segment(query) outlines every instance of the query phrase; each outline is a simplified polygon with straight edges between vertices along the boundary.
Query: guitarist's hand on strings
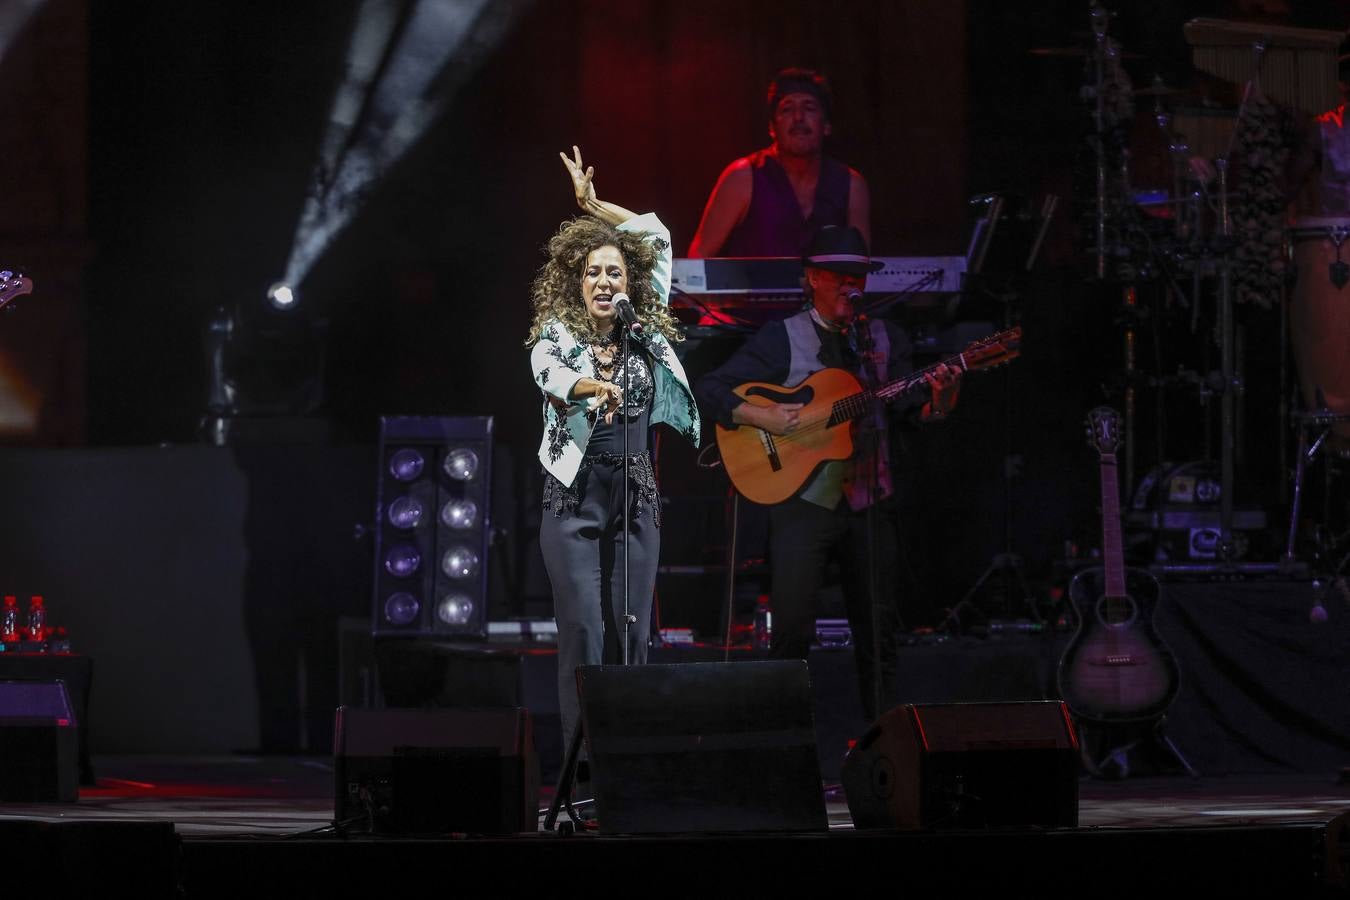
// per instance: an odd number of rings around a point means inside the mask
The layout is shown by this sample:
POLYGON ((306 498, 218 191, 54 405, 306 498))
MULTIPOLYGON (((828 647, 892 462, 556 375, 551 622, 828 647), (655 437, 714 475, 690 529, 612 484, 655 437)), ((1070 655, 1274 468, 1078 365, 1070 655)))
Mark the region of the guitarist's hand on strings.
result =
POLYGON ((800 426, 800 413, 805 405, 800 403, 771 403, 760 407, 747 402, 739 405, 732 412, 732 420, 737 424, 751 425, 775 435, 785 435, 794 431, 800 426))
POLYGON ((956 405, 959 395, 961 376, 961 370, 943 363, 924 377, 931 389, 931 399, 922 408, 920 417, 921 421, 934 421, 943 419, 956 405))

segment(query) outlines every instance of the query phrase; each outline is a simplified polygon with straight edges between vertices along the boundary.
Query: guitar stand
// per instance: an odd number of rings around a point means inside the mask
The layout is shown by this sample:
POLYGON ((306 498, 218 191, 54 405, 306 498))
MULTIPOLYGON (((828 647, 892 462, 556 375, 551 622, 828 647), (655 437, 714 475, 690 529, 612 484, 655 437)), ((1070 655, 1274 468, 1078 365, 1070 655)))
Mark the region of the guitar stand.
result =
POLYGON ((1166 717, 1162 716, 1152 723, 1147 736, 1139 736, 1124 744, 1112 748, 1098 760, 1093 760, 1086 741, 1082 742, 1082 758, 1085 769, 1094 777, 1124 779, 1130 776, 1130 756, 1143 745, 1160 749, 1173 759, 1192 778, 1199 778, 1199 773, 1189 762, 1165 731, 1166 717))

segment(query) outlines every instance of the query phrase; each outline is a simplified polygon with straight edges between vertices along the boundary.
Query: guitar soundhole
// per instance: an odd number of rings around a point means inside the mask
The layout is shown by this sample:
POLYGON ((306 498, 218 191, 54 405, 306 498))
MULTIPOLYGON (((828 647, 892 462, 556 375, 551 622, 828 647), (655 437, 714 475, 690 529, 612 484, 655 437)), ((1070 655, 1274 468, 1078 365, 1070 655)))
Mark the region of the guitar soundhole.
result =
POLYGON ((1121 597, 1101 596, 1098 601, 1096 608, 1096 614, 1100 622, 1105 626, 1122 628, 1133 624, 1137 617, 1138 612, 1137 607, 1132 598, 1127 596, 1121 597))

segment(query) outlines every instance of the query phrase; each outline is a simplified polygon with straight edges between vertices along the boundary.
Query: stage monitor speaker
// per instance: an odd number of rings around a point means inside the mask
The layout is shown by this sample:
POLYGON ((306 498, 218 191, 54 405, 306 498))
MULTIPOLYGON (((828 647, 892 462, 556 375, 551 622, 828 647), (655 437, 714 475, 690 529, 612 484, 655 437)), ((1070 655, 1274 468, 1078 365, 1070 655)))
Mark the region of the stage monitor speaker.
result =
POLYGON ((812 715, 812 697, 806 663, 800 660, 631 666, 585 666, 576 671, 599 829, 603 833, 673 833, 719 831, 824 831, 827 823, 812 715))
POLYGON ((342 830, 405 834, 437 834, 460 833, 508 834, 537 831, 540 771, 530 714, 525 708, 475 709, 369 709, 338 707, 335 725, 335 821, 342 830))
POLYGON ((78 798, 79 770, 79 747, 78 726, 64 682, 60 680, 44 681, 0 680, 0 800, 11 802, 75 802, 78 798))
POLYGON ((1078 818, 1078 779, 1080 760, 1077 735, 1064 703, 1056 701, 899 705, 880 717, 856 743, 844 760, 841 777, 855 828, 931 829, 1009 827, 1074 827, 1078 818))

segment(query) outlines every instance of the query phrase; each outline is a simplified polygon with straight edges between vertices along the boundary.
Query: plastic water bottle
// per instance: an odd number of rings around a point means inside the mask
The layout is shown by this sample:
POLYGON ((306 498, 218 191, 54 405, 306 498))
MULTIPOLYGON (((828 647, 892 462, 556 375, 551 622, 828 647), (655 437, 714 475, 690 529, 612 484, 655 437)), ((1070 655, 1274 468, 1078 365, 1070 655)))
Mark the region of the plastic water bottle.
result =
POLYGON ((0 642, 7 643, 19 642, 19 611, 16 595, 5 595, 3 609, 0 613, 0 642))
POLYGON ((32 595, 28 612, 27 629, 29 640, 40 643, 44 638, 46 630, 46 621, 44 604, 42 595, 32 595))
POLYGON ((759 595, 753 621, 753 649, 766 651, 770 648, 772 631, 772 616, 768 595, 759 595))

